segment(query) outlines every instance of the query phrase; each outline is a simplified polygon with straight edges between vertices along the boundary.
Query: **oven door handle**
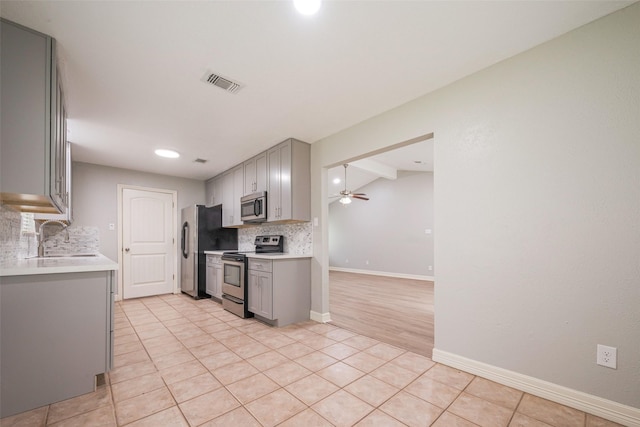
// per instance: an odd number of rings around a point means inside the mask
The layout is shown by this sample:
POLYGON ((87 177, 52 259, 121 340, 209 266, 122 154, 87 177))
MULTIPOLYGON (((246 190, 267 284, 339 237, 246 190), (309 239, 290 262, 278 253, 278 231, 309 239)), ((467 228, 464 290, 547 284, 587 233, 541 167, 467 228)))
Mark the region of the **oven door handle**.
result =
POLYGON ((243 304, 244 302, 244 301, 235 297, 225 294, 224 295, 223 293, 222 298, 234 303, 239 304, 243 304))

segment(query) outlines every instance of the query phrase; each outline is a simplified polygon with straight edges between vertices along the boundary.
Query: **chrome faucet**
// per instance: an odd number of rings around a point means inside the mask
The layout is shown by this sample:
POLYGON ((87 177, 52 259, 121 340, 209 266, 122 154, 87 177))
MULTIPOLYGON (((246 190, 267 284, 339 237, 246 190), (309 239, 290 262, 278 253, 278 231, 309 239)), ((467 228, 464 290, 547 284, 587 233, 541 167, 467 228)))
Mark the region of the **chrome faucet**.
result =
POLYGON ((47 239, 44 238, 43 229, 44 226, 51 223, 56 223, 62 226, 65 231, 65 238, 64 242, 67 243, 69 242, 69 237, 68 226, 69 225, 57 220, 48 220, 40 224, 38 234, 37 232, 38 242, 38 257, 44 257, 44 244, 47 239))

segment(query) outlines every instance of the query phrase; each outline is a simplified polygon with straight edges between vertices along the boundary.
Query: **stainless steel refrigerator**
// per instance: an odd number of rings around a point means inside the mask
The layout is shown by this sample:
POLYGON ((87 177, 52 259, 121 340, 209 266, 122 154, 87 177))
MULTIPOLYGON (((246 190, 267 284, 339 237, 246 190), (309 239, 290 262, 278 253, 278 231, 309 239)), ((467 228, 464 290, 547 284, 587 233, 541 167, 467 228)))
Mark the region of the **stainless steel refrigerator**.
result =
POLYGON ((237 229, 222 228, 222 205, 207 207, 200 205, 194 205, 182 209, 181 255, 181 278, 180 283, 181 291, 190 295, 197 299, 206 296, 206 255, 203 251, 214 250, 237 250, 238 244, 237 229))

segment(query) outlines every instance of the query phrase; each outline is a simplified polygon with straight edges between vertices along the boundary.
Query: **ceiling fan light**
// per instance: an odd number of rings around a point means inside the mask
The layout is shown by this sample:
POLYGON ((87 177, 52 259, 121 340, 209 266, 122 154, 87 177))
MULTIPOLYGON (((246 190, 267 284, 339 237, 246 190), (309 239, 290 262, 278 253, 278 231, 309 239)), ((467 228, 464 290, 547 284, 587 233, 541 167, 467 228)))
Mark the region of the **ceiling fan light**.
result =
POLYGON ((344 205, 349 204, 352 202, 351 198, 346 196, 344 196, 339 199, 339 202, 344 205))

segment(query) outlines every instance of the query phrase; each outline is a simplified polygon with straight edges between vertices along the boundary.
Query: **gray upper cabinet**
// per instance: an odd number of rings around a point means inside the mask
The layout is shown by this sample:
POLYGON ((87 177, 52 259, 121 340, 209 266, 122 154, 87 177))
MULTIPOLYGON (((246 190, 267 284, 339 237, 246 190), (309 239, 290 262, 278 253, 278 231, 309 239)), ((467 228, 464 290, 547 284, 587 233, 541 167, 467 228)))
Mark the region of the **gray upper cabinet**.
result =
MULTIPOLYGON (((67 156, 67 132, 66 121, 67 117, 61 81, 61 76, 55 67, 55 99, 52 100, 52 116, 53 121, 52 125, 51 154, 51 175, 50 184, 52 197, 56 199, 57 206, 63 205, 65 211, 68 206, 68 192, 67 183, 68 179, 67 156)), ((54 45, 54 63, 55 61, 55 43, 54 45)))
POLYGON ((310 221, 310 145, 306 143, 291 138, 268 150, 268 185, 267 196, 268 222, 293 222, 310 221))
POLYGON ((244 195, 248 195, 253 193, 265 191, 267 190, 267 153, 264 152, 243 163, 244 165, 244 195))
POLYGON ((66 198, 65 200, 66 208, 65 212, 58 214, 50 214, 36 213, 33 217, 37 220, 56 220, 66 222, 70 224, 73 220, 72 191, 71 192, 72 180, 72 164, 71 160, 72 152, 72 145, 69 141, 64 144, 66 149, 65 152, 66 161, 64 166, 66 171, 62 181, 63 183, 64 181, 66 198))
POLYGON ((237 227, 242 225, 240 203, 240 199, 243 195, 244 183, 244 172, 243 165, 241 164, 222 174, 222 192, 223 196, 222 211, 223 216, 222 221, 223 227, 237 227))
POLYGON ((66 118, 63 94, 56 66, 55 39, 6 20, 0 20, 1 41, 0 76, 1 142, 0 172, 1 198, 3 203, 22 211, 59 214, 64 213, 69 202, 67 191, 67 169, 66 118))
POLYGON ((310 144, 291 138, 207 181, 206 186, 207 205, 223 204, 223 227, 237 227, 242 226, 240 206, 240 198, 245 195, 267 190, 267 223, 288 223, 310 221, 310 144))
POLYGON ((208 180, 205 185, 206 190, 206 206, 214 206, 219 205, 223 203, 223 175, 219 175, 215 177, 208 180))

